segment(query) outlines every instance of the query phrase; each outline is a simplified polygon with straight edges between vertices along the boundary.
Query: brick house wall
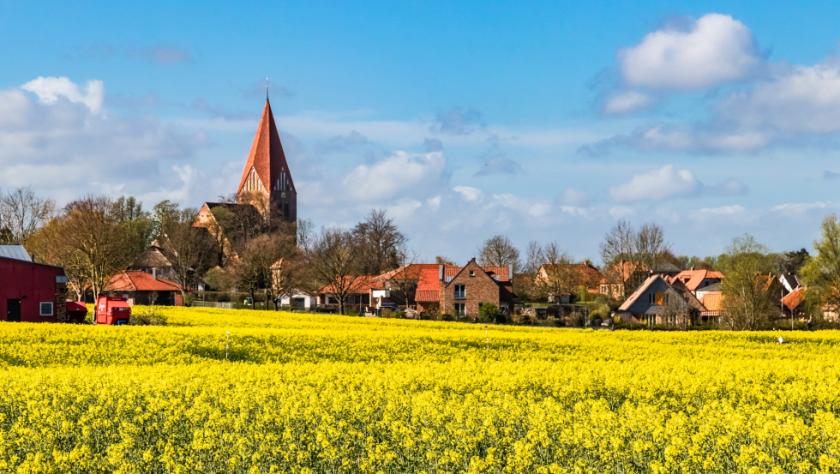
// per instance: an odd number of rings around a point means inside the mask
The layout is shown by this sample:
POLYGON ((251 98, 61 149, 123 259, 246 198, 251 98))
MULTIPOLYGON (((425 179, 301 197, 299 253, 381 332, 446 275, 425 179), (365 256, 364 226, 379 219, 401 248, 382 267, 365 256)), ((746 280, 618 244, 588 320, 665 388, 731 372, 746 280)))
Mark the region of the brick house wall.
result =
POLYGON ((479 314, 479 307, 481 303, 490 303, 500 307, 500 285, 491 277, 473 259, 441 289, 441 313, 456 315, 455 303, 465 304, 465 315, 471 319, 477 319, 479 314), (456 298, 456 285, 464 285, 465 293, 464 298, 456 298))

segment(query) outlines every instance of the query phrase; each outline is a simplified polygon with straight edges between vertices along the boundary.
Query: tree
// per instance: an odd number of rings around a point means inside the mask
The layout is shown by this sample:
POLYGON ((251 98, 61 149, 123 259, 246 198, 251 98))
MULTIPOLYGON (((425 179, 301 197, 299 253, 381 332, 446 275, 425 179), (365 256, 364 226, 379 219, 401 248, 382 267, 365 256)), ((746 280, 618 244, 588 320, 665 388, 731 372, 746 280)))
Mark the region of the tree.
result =
POLYGON ((802 277, 808 289, 807 294, 810 301, 820 308, 826 306, 833 309, 840 307, 840 218, 836 215, 829 215, 822 221, 822 234, 820 239, 814 243, 815 255, 806 261, 802 269, 802 277))
POLYGON ((144 248, 146 243, 137 241, 139 223, 133 222, 140 216, 129 216, 122 212, 127 210, 106 197, 96 197, 91 196, 69 203, 61 215, 55 218, 32 236, 30 246, 39 261, 64 267, 68 279, 80 298, 87 288, 92 292, 95 299, 103 291, 109 277, 126 266, 138 253, 137 247, 144 248))
MULTIPOLYGON (((778 263, 780 270, 786 273, 797 275, 809 259, 809 253, 806 248, 802 248, 795 251, 790 251, 782 253, 778 258, 779 262, 778 263)), ((825 226, 826 220, 830 219, 832 216, 823 221, 823 235, 825 238, 825 226)))
POLYGON ((536 273, 545 260, 542 247, 538 241, 533 240, 528 243, 526 254, 526 260, 524 264, 523 272, 532 274, 536 273))
POLYGON ((613 283, 624 283, 626 293, 632 292, 641 283, 648 272, 655 271, 658 266, 670 256, 670 246, 666 243, 663 230, 659 225, 652 223, 644 224, 637 232, 627 221, 621 220, 606 234, 600 248, 602 260, 608 279, 613 283))
POLYGON ((16 243, 21 244, 26 242, 38 228, 47 223, 54 213, 55 205, 52 200, 39 198, 30 188, 19 188, 0 195, 0 229, 4 229, 0 234, 0 243, 16 243))
POLYGON ((512 243, 509 238, 501 235, 496 235, 485 241, 482 247, 479 251, 479 263, 485 267, 493 266, 504 267, 512 265, 515 272, 519 270, 520 263, 519 259, 520 257, 519 252, 512 243))
POLYGON ((444 256, 439 255, 435 257, 435 263, 439 265, 452 265, 452 266, 456 265, 454 261, 444 256))
POLYGON ((773 269, 773 261, 766 248, 748 234, 735 239, 725 254, 720 257, 721 269, 726 276, 722 282, 723 308, 722 321, 724 326, 734 330, 754 330, 765 326, 771 317, 778 312, 775 279, 772 274, 773 269))
MULTIPOLYGON (((159 212, 154 213, 158 235, 157 239, 164 253, 172 265, 176 281, 182 289, 182 295, 186 297, 186 291, 195 285, 197 276, 205 273, 215 262, 213 252, 215 248, 215 243, 211 236, 204 229, 193 227, 198 212, 194 209, 186 209, 173 213, 168 213, 162 220, 159 212)), ((161 209, 156 205, 156 211, 161 209)))
POLYGON ((109 214, 111 219, 119 225, 122 235, 123 243, 122 243, 124 251, 132 258, 144 251, 150 243, 153 237, 153 232, 154 226, 149 214, 143 211, 142 203, 131 196, 123 196, 111 202, 109 214))
POLYGON ((645 223, 635 235, 634 244, 634 255, 636 262, 644 268, 654 271, 664 259, 665 254, 669 252, 669 246, 665 241, 663 229, 658 224, 652 223, 645 223))
POLYGON ((247 289, 251 296, 253 302, 257 290, 263 290, 265 297, 265 306, 267 310, 269 302, 272 298, 274 286, 273 275, 274 265, 283 257, 289 255, 293 246, 289 241, 288 236, 278 233, 273 234, 264 234, 250 240, 245 246, 238 261, 234 267, 234 272, 237 282, 241 288, 247 289))
POLYGON ((375 209, 368 215, 366 219, 355 226, 352 232, 357 249, 362 272, 368 275, 376 275, 398 267, 405 258, 405 245, 406 239, 392 219, 388 217, 385 211, 375 209))
POLYGON ((395 270, 388 272, 388 276, 385 282, 389 290, 395 295, 401 298, 405 307, 408 308, 412 296, 416 290, 419 277, 412 265, 416 259, 413 255, 409 257, 407 252, 403 252, 395 270))
POLYGON ((613 283, 625 283, 625 269, 626 265, 635 259, 634 248, 635 232, 629 222, 625 220, 621 220, 609 230, 600 246, 600 251, 602 260, 607 278, 613 283))
POLYGON ((358 286, 361 282, 361 266, 356 254, 356 248, 353 233, 338 229, 324 229, 318 237, 313 240, 311 247, 307 252, 306 260, 318 281, 328 288, 328 292, 338 300, 340 314, 345 314, 347 298, 358 286))

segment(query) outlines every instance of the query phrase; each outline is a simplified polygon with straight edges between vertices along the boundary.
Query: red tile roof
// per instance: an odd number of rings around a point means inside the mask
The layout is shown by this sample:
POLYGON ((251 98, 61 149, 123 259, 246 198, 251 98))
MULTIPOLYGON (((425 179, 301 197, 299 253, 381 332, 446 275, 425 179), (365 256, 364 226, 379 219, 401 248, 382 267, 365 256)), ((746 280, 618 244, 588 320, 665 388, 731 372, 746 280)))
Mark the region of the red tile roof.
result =
POLYGON ((118 292, 123 291, 127 292, 140 291, 175 291, 180 292, 181 288, 177 283, 164 279, 159 278, 155 279, 151 274, 140 271, 122 271, 112 276, 106 286, 105 290, 118 292))
POLYGON ((798 287, 794 290, 783 297, 782 302, 788 310, 793 311, 801 305, 805 298, 806 289, 802 287, 798 287))
POLYGON ((439 265, 437 264, 424 264, 412 263, 381 274, 376 277, 379 281, 385 281, 393 279, 402 280, 419 280, 423 271, 433 270, 437 276, 439 265))
MULTIPOLYGON (((374 275, 364 275, 356 277, 344 277, 345 285, 349 286, 352 285, 349 294, 368 294, 373 289, 379 289, 383 287, 382 282, 374 275)), ((320 294, 332 294, 336 291, 333 283, 322 287, 318 292, 320 294)))
POLYGON ((715 279, 722 280, 724 276, 721 272, 712 270, 699 269, 701 270, 683 270, 669 280, 669 283, 679 280, 691 291, 696 291, 705 279, 715 279))

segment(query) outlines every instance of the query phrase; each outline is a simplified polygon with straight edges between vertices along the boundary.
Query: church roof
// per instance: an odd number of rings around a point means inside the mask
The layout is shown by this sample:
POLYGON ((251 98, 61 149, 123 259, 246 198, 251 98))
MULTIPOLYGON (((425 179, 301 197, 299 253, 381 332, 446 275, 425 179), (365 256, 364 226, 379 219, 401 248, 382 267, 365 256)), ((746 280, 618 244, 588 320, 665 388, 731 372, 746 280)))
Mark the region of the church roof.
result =
POLYGON ((272 182, 279 179, 283 169, 287 170, 287 184, 291 189, 295 189, 282 146, 269 101, 266 99, 265 106, 251 146, 247 161, 244 167, 237 191, 238 195, 245 185, 251 169, 255 170, 260 179, 263 189, 267 192, 272 189, 272 182))

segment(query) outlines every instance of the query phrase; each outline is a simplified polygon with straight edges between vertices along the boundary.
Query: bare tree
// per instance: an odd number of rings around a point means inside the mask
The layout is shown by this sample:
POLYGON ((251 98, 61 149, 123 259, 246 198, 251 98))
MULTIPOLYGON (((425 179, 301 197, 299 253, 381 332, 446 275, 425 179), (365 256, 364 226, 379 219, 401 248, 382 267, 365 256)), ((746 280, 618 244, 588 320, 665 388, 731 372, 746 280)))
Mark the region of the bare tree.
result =
POLYGON ((406 239, 392 219, 388 217, 386 211, 374 209, 366 219, 355 226, 352 232, 357 249, 362 272, 369 275, 376 275, 398 267, 405 256, 405 247, 406 239))
POLYGON ((625 292, 630 292, 642 282, 647 272, 654 271, 670 252, 669 247, 664 238, 664 231, 659 225, 652 223, 644 224, 637 232, 627 221, 621 220, 606 234, 600 248, 602 260, 607 278, 613 283, 622 283, 625 287, 625 292))
POLYGON ((505 266, 512 265, 515 272, 519 270, 520 262, 519 260, 520 256, 518 251, 509 238, 501 235, 496 235, 485 241, 482 247, 479 251, 479 263, 483 266, 505 266))
POLYGON ((340 313, 345 315, 347 298, 360 284, 362 280, 359 261, 356 254, 356 247, 352 233, 338 229, 324 229, 321 233, 313 242, 310 249, 307 253, 307 262, 316 277, 327 289, 330 295, 335 297, 338 301, 340 313))
POLYGON ((648 270, 655 270, 661 262, 665 253, 669 251, 669 247, 665 241, 663 229, 659 225, 652 223, 647 223, 642 226, 636 234, 634 241, 635 260, 648 270))
POLYGON ((0 229, 4 229, 5 238, 2 240, 7 240, 11 243, 24 243, 36 230, 49 221, 55 211, 55 205, 52 200, 39 198, 30 188, 18 188, 0 196, 0 229))
POLYGON ((528 243, 526 254, 526 260, 524 265, 523 272, 533 274, 537 272, 540 267, 545 261, 545 257, 543 254, 543 249, 538 241, 533 240, 528 243))
POLYGON ((635 231, 627 220, 621 220, 612 227, 605 236, 600 248, 602 260, 605 267, 618 264, 622 267, 624 263, 633 260, 634 249, 635 231))

